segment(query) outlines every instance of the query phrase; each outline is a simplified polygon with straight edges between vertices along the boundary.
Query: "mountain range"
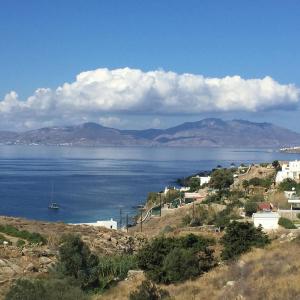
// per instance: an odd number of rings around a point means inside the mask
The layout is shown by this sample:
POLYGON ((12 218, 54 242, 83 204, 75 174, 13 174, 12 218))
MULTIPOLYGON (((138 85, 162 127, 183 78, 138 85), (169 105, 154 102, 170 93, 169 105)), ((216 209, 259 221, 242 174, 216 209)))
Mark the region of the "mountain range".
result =
POLYGON ((166 129, 126 130, 116 129, 102 126, 96 123, 86 123, 73 126, 49 127, 22 132, 0 131, 0 144, 45 145, 80 146, 171 146, 216 147, 261 148, 270 147, 274 148, 300 145, 300 134, 284 128, 268 123, 256 123, 243 120, 234 120, 226 121, 215 118, 210 118, 195 122, 187 122, 177 126, 166 129))

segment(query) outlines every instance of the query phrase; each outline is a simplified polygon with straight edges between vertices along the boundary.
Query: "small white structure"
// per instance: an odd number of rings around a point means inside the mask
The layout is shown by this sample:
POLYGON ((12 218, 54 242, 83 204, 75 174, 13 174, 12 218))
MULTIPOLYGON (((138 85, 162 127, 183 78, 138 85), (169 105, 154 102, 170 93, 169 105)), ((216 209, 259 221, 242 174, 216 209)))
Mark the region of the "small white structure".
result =
POLYGON ((105 227, 105 228, 117 230, 117 221, 114 221, 112 218, 109 220, 98 221, 94 223, 82 223, 70 224, 73 225, 86 225, 100 227, 105 227))
POLYGON ((190 187, 182 187, 178 190, 181 192, 186 192, 190 190, 190 187))
POLYGON ((288 178, 299 181, 300 179, 300 161, 296 160, 295 161, 291 161, 287 163, 283 163, 282 166, 282 170, 277 172, 276 179, 276 183, 279 183, 288 178))
POLYGON ((278 229, 278 223, 280 216, 277 212, 263 212, 261 213, 257 212, 259 213, 254 213, 252 216, 253 222, 255 227, 259 227, 261 225, 264 230, 271 230, 278 229))
POLYGON ((294 190, 290 191, 284 191, 284 193, 287 199, 291 199, 296 196, 296 191, 294 190))
POLYGON ((198 175, 191 178, 195 178, 199 180, 200 186, 202 186, 204 184, 210 183, 209 182, 211 178, 210 176, 200 176, 198 175))

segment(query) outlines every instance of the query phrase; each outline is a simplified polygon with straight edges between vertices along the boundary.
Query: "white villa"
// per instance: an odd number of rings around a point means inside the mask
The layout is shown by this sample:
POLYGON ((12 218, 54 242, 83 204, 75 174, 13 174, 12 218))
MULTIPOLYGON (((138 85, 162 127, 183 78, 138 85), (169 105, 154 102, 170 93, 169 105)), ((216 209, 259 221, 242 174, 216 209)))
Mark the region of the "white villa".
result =
POLYGON ((105 228, 117 230, 117 221, 114 221, 112 218, 109 220, 98 221, 94 223, 82 223, 70 224, 73 225, 86 225, 100 227, 105 227, 105 228))
POLYGON ((282 170, 277 173, 276 178, 276 183, 279 183, 288 178, 300 181, 300 161, 296 160, 295 161, 291 161, 287 163, 282 164, 282 170))
POLYGON ((264 230, 274 230, 278 228, 278 223, 280 216, 277 212, 257 212, 259 213, 254 213, 252 216, 253 222, 255 227, 257 227, 261 225, 264 230))
POLYGON ((198 175, 191 178, 195 178, 199 180, 200 184, 201 187, 203 184, 209 183, 209 182, 211 178, 210 176, 200 176, 198 175))

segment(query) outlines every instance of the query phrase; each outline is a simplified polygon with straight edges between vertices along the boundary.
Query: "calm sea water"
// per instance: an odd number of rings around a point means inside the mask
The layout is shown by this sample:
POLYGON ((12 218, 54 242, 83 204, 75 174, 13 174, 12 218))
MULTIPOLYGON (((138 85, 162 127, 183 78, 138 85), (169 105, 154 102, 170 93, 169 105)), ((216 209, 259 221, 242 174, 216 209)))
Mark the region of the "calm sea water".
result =
POLYGON ((135 206, 144 202, 149 191, 160 191, 167 185, 174 184, 177 178, 189 175, 202 170, 209 170, 219 165, 228 166, 233 162, 237 164, 243 163, 272 161, 276 159, 286 160, 295 159, 300 159, 300 155, 294 154, 286 154, 268 150, 201 149, 191 148, 81 148, 12 146, 0 146, 0 215, 15 216, 41 220, 75 222, 87 222, 110 218, 119 219, 119 209, 132 215, 136 213, 135 206), (48 206, 51 201, 58 202, 62 207, 57 211, 48 210, 48 206))

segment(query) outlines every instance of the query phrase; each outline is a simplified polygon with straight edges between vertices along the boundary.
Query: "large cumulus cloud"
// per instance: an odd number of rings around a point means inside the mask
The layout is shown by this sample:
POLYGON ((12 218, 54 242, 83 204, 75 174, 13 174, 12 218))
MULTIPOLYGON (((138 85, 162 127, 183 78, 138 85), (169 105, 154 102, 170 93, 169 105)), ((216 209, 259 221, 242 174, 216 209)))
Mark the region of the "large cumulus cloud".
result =
POLYGON ((0 126, 31 127, 61 123, 71 123, 99 119, 104 114, 136 114, 193 114, 218 111, 222 112, 231 111, 255 111, 279 108, 284 109, 296 106, 299 101, 299 89, 292 84, 280 84, 270 77, 259 79, 244 79, 239 76, 229 76, 222 78, 207 78, 201 75, 189 74, 181 74, 159 70, 146 72, 136 69, 127 68, 111 70, 104 68, 80 73, 72 83, 65 83, 54 90, 43 88, 38 89, 27 99, 19 99, 17 93, 13 91, 7 94, 0 103, 0 126))

